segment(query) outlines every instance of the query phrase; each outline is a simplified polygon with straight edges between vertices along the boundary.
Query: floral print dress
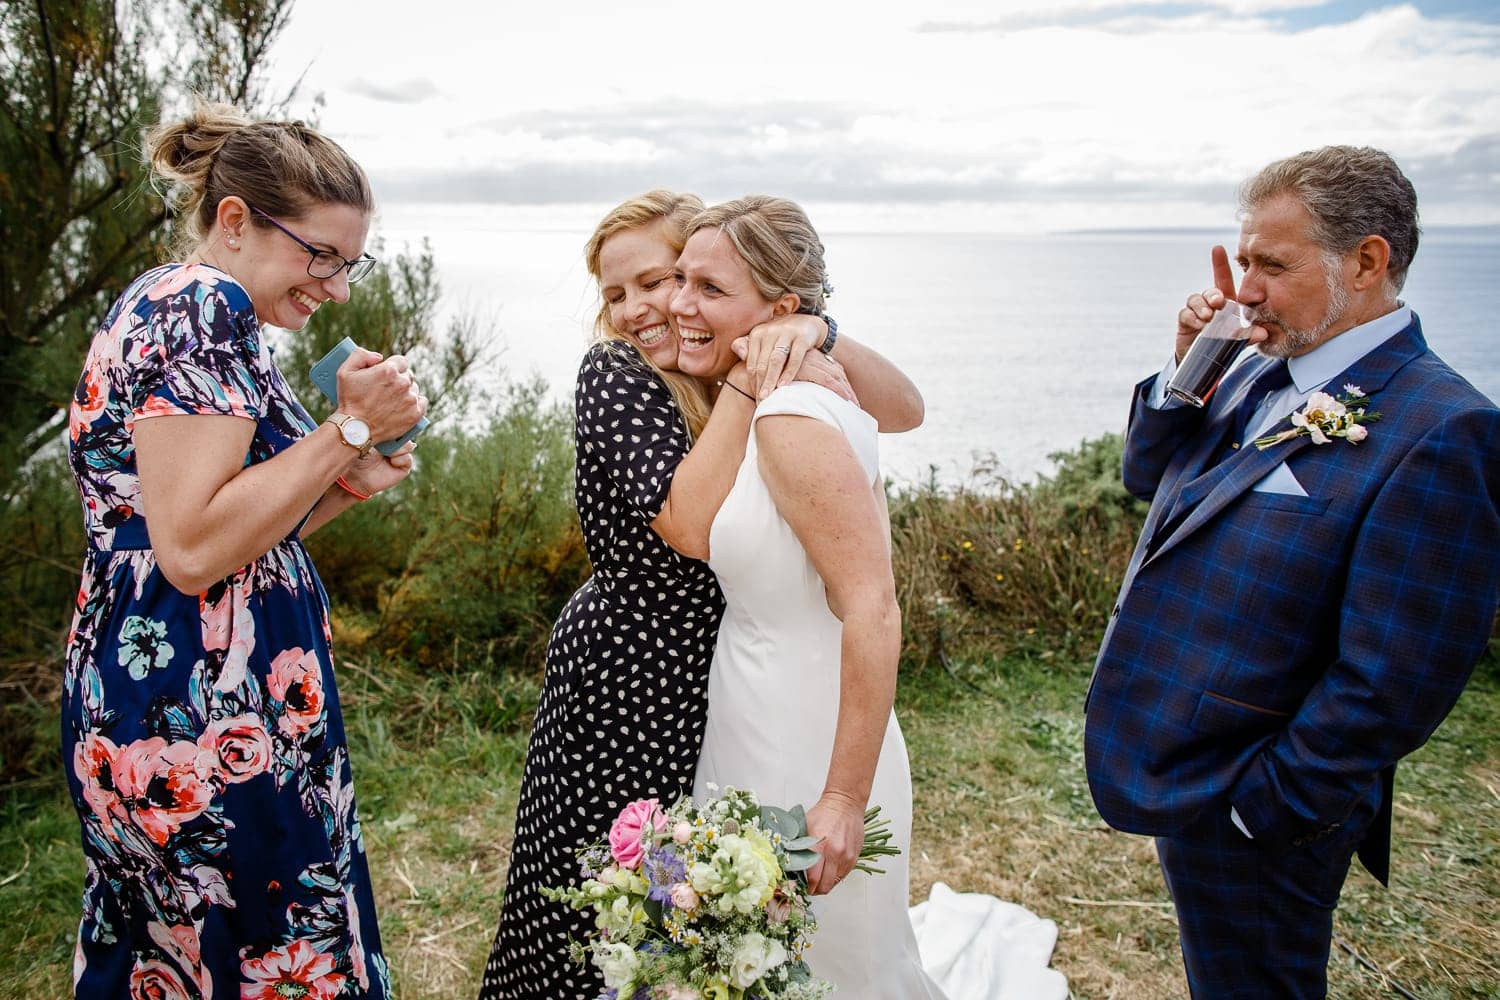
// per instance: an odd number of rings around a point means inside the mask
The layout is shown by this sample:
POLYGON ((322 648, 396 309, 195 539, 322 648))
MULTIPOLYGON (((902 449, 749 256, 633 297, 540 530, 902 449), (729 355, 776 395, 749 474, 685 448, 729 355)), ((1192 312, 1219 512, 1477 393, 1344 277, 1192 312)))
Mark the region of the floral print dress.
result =
POLYGON ((207 265, 169 264, 136 278, 96 333, 71 407, 69 457, 83 503, 88 545, 66 657, 62 713, 62 757, 81 824, 87 876, 74 967, 76 996, 161 999, 384 998, 389 994, 332 670, 325 593, 296 533, 198 596, 176 591, 157 566, 141 507, 132 432, 135 422, 162 415, 221 414, 256 421, 246 465, 266 461, 316 427, 271 360, 246 292, 230 276, 207 265))

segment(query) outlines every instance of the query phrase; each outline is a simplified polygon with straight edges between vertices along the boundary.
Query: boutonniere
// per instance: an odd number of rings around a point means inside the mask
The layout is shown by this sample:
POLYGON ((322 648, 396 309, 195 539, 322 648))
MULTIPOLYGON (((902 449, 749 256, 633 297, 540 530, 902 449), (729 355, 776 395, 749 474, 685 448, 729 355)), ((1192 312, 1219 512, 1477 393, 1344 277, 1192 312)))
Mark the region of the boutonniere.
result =
POLYGON ((1343 438, 1353 445, 1365 440, 1369 433, 1364 424, 1379 421, 1381 414, 1367 410, 1369 399, 1357 385, 1345 384, 1344 393, 1337 397, 1323 392, 1313 392, 1302 410, 1291 414, 1292 428, 1259 439, 1254 442, 1260 451, 1301 435, 1310 436, 1316 445, 1328 444, 1334 438, 1343 438))

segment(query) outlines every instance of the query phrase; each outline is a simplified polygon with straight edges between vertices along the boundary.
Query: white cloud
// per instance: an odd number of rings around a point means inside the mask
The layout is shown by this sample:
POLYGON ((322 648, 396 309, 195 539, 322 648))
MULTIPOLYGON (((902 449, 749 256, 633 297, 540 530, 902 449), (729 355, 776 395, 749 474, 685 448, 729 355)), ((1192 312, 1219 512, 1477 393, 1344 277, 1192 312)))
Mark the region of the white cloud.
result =
POLYGON ((1016 30, 922 31, 922 24, 978 25, 999 20, 991 3, 821 5, 772 0, 756 8, 681 2, 480 8, 432 0, 413 18, 407 5, 369 1, 353 22, 331 5, 300 6, 276 55, 290 77, 310 63, 306 94, 328 93, 322 124, 364 162, 383 191, 398 197, 593 203, 662 183, 728 195, 763 189, 820 202, 948 204, 927 218, 975 219, 1124 218, 1170 203, 1188 225, 1224 218, 1239 178, 1277 156, 1332 142, 1370 144, 1391 150, 1416 178, 1429 222, 1451 212, 1500 222, 1500 27, 1426 18, 1411 4, 1374 11, 1349 22, 1291 32, 1282 21, 1312 0, 1205 0, 1199 4, 1081 0, 1058 5, 1003 8, 1016 30), (375 66, 401 66, 400 82, 381 83, 375 66))

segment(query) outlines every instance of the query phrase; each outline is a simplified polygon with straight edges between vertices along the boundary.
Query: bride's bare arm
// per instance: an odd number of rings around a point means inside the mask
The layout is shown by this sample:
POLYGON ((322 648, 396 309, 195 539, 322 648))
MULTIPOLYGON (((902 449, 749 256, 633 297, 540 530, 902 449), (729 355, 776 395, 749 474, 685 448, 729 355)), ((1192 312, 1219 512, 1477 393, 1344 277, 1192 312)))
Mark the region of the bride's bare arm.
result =
MULTIPOLYGON (((842 364, 860 406, 876 419, 880 432, 893 433, 913 429, 922 423, 925 413, 924 399, 916 386, 888 359, 840 331, 828 356, 842 364)), ((806 376, 800 369, 805 357, 823 341, 827 334, 827 325, 821 317, 805 314, 793 314, 759 325, 750 331, 746 359, 753 390, 762 400, 775 388, 806 376)))
POLYGON ((788 414, 762 417, 755 426, 761 472, 779 512, 788 521, 825 584, 829 607, 843 623, 839 699, 834 747, 823 793, 808 815, 810 834, 823 837, 823 860, 808 873, 813 893, 826 893, 854 867, 863 841, 863 820, 894 697, 901 625, 891 568, 889 534, 879 487, 871 485, 844 435, 837 428, 816 419, 788 414))

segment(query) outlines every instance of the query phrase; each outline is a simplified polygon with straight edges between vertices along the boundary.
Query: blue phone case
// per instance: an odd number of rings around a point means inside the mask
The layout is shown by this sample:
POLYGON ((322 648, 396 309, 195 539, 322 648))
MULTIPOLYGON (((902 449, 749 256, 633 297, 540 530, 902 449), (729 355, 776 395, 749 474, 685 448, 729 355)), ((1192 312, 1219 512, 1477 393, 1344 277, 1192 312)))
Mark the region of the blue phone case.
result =
MULTIPOLYGON (((311 379, 334 407, 338 405, 336 372, 357 345, 346 336, 326 355, 310 369, 311 379)), ((374 448, 383 455, 389 456, 393 454, 427 428, 429 422, 424 415, 414 427, 398 438, 389 441, 377 443, 374 448)))

